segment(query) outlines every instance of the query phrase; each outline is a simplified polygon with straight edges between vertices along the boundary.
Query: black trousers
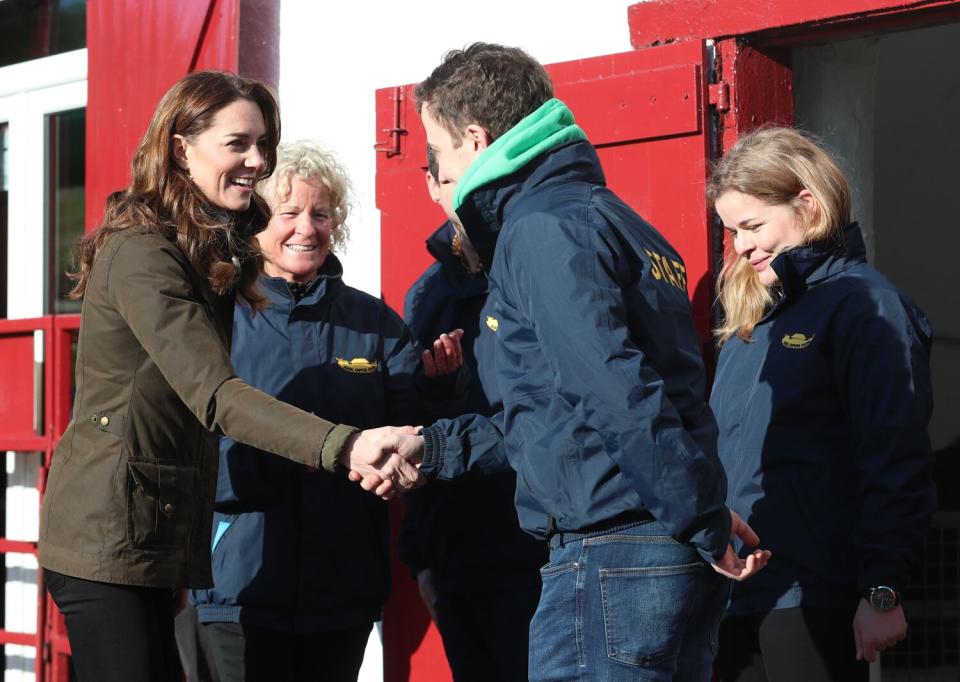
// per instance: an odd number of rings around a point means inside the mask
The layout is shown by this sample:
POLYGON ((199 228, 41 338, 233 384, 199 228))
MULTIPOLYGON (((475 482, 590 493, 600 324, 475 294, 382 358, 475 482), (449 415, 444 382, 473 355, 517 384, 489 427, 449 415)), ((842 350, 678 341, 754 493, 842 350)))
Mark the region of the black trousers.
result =
POLYGON ((64 616, 72 652, 72 661, 78 682, 180 682, 181 672, 174 636, 174 612, 178 593, 172 589, 125 586, 80 579, 44 569, 44 578, 48 591, 64 616))
POLYGON ((455 682, 525 682, 528 678, 528 657, 529 625, 538 603, 540 595, 539 574, 529 584, 491 592, 459 592, 439 590, 436 605, 437 625, 455 682))
POLYGON ((856 609, 834 608, 797 607, 743 616, 728 617, 721 623, 718 662, 720 682, 866 682, 869 677, 869 665, 864 661, 857 661, 852 623, 856 609))
POLYGON ((229 623, 210 623, 202 625, 213 653, 219 677, 224 682, 356 682, 373 623, 351 628, 311 634, 296 634, 229 623))

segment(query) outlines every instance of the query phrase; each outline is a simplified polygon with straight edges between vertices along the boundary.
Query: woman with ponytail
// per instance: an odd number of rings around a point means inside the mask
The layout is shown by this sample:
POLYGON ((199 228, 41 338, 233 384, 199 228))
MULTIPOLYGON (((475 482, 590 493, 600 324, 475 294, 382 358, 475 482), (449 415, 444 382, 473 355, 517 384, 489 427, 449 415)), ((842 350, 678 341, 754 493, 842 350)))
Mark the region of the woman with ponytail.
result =
POLYGON ((225 73, 201 72, 181 78, 163 97, 133 158, 131 185, 109 198, 103 224, 80 243, 74 295, 83 299, 77 356, 74 413, 52 460, 41 515, 39 558, 47 588, 64 615, 79 681, 180 680, 172 621, 181 589, 211 587, 210 544, 220 433, 309 466, 335 471, 345 465, 366 476, 363 486, 385 496, 418 480, 418 471, 382 444, 391 429, 363 431, 330 423, 257 391, 236 377, 229 355, 234 301, 239 297, 256 310, 265 300, 256 288, 261 256, 248 237, 268 224, 270 212, 253 187, 274 169, 280 132, 278 107, 271 91, 260 82, 225 73))
POLYGON ((715 167, 706 194, 727 231, 729 246, 717 288, 723 316, 716 334, 722 347, 710 403, 720 428, 719 452, 728 476, 728 504, 762 537, 773 553, 767 569, 749 581, 735 584, 720 638, 719 669, 722 682, 868 680, 867 660, 906 637, 906 623, 900 601, 909 567, 921 550, 935 503, 930 445, 926 430, 932 405, 929 359, 930 327, 919 308, 867 263, 860 227, 850 221, 850 187, 834 160, 809 137, 789 128, 768 128, 743 136, 715 167))

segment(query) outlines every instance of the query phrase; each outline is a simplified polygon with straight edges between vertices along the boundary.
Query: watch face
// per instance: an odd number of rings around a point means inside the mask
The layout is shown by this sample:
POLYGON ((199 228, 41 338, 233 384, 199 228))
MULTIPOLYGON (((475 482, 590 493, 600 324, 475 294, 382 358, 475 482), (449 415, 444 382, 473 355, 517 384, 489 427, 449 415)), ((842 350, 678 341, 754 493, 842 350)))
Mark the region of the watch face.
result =
POLYGON ((896 594, 894 590, 888 587, 882 586, 871 589, 870 602, 873 607, 881 611, 887 611, 894 608, 897 604, 896 594))

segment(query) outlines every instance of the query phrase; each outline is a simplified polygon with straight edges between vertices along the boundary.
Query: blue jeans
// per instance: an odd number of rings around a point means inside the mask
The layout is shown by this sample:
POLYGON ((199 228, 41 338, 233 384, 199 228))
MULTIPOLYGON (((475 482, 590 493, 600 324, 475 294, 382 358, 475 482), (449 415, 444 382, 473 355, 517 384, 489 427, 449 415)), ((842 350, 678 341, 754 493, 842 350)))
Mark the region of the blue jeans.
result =
POLYGON ((530 628, 529 680, 538 682, 572 680, 604 682, 657 681, 709 682, 717 649, 719 623, 729 595, 729 581, 711 568, 691 545, 680 544, 667 535, 661 523, 654 521, 635 527, 564 543, 553 541, 549 563, 541 569, 542 587, 541 598, 530 628))

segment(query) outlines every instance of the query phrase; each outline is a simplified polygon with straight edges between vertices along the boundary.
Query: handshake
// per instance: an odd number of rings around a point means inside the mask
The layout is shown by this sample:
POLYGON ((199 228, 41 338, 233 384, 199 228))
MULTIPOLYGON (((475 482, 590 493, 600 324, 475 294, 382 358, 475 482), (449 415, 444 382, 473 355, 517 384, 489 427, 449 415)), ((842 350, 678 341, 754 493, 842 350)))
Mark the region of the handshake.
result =
POLYGON ((402 427, 388 426, 356 432, 351 436, 338 456, 339 463, 349 470, 349 479, 360 483, 361 487, 387 500, 421 485, 427 481, 418 468, 422 458, 424 443, 423 437, 416 435, 419 429, 410 426, 402 427))
MULTIPOLYGON (((420 473, 418 467, 422 459, 424 439, 416 435, 419 429, 412 427, 393 427, 389 426, 361 431, 352 435, 338 456, 339 464, 349 470, 349 479, 360 483, 365 490, 373 492, 383 499, 389 499, 425 483, 425 478, 420 473)), ((461 340, 465 331, 456 329, 448 333, 442 334, 426 349, 422 351, 421 359, 426 377, 433 378, 448 375, 458 370, 463 364, 461 340)))
MULTIPOLYGON (((418 467, 422 459, 425 439, 416 435, 419 429, 412 427, 393 427, 389 426, 361 431, 352 435, 338 456, 339 464, 349 470, 349 479, 360 483, 365 490, 373 492, 383 499, 389 499, 425 483, 426 479, 420 473, 418 467)), ((432 378, 448 375, 458 370, 463 364, 461 340, 464 333, 462 329, 456 329, 448 333, 442 334, 427 349, 423 350, 421 358, 426 376, 432 378)))

